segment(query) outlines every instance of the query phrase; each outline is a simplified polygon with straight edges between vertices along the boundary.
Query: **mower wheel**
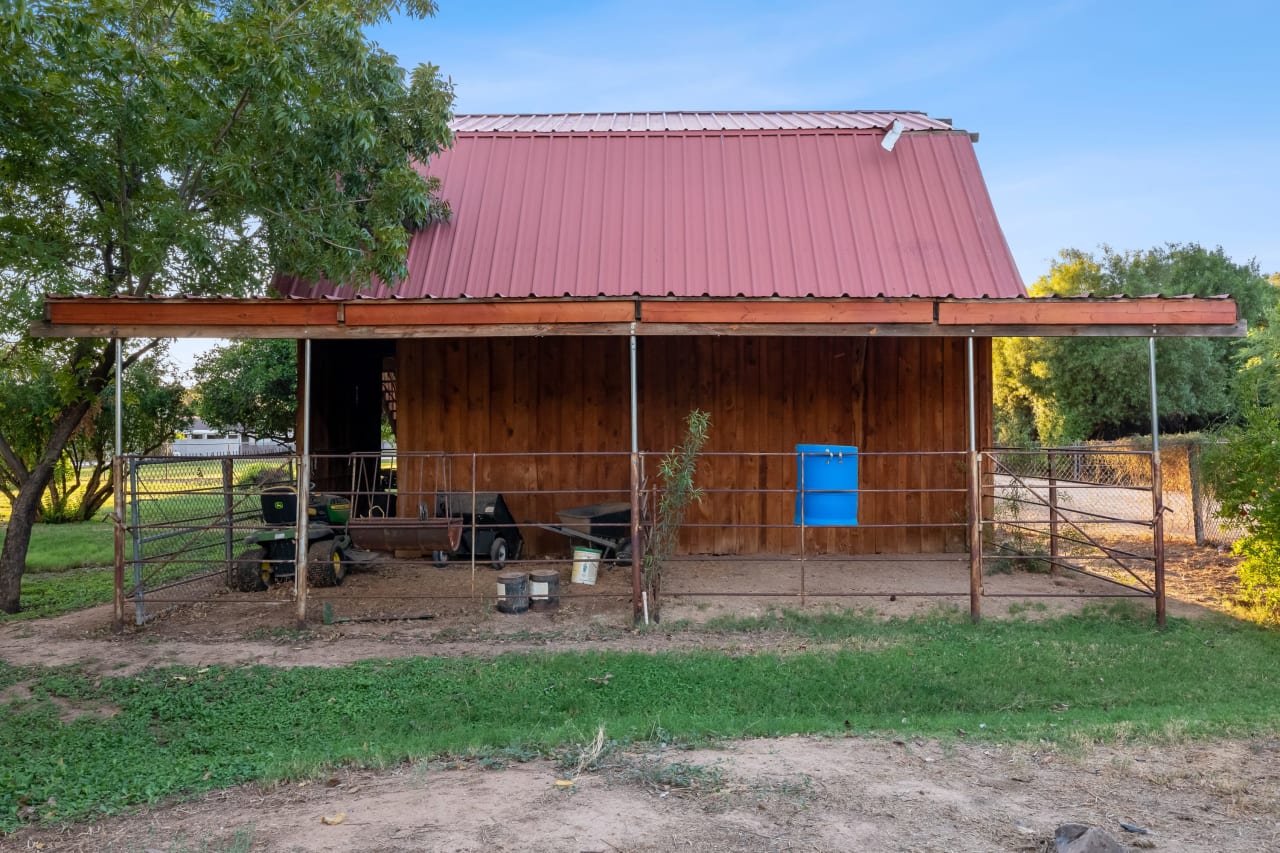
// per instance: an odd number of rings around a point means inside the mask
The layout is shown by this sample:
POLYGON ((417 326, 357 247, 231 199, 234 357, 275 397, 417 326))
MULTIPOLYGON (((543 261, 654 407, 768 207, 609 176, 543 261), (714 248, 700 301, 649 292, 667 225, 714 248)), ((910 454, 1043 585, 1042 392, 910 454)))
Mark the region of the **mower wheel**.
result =
POLYGON ((499 571, 505 567, 508 556, 508 548, 506 540, 501 537, 495 537, 491 545, 489 553, 492 568, 499 571))
POLYGON ((347 569, 346 562, 341 551, 332 538, 313 542, 307 549, 307 582, 312 587, 324 587, 340 585, 345 578, 347 569))
POLYGON ((437 568, 446 568, 449 561, 449 553, 443 550, 436 550, 432 552, 432 559, 433 565, 437 568))
POLYGON ((263 548, 255 547, 242 551, 232 562, 227 571, 227 586, 232 590, 244 592, 254 592, 268 589, 263 577, 263 569, 267 556, 263 548))

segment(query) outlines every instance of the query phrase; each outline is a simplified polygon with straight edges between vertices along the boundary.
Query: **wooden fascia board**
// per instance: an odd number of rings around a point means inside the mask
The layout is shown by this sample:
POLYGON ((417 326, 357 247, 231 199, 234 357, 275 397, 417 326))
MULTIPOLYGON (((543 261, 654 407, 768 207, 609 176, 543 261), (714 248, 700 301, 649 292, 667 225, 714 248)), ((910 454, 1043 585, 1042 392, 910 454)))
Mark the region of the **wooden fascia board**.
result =
POLYGON ((474 326, 533 325, 607 323, 628 323, 635 319, 635 304, 633 300, 609 301, 582 301, 542 302, 527 301, 503 302, 400 303, 356 301, 345 303, 345 324, 352 327, 371 326, 474 326))
POLYGON ((168 301, 97 299, 59 299, 46 301, 46 319, 52 326, 81 326, 180 327, 188 325, 231 329, 250 326, 337 326, 342 307, 338 302, 240 300, 168 301))
POLYGON ((943 326, 972 326, 985 325, 1016 326, 1067 326, 1190 325, 1195 326, 1234 325, 1238 319, 1235 300, 1198 299, 1194 300, 1150 299, 1081 301, 1042 301, 1029 299, 1006 301, 940 302, 938 308, 938 323, 943 326))
POLYGON ((46 301, 46 320, 32 325, 33 337, 409 338, 428 337, 583 335, 626 335, 633 327, 641 335, 1064 336, 1241 336, 1246 332, 1233 300, 906 300, 805 300, 615 299, 406 301, 260 300, 133 300, 98 298, 56 298, 46 301))
POLYGON ((640 320, 646 324, 756 325, 793 324, 859 325, 894 324, 933 324, 935 301, 926 299, 898 300, 809 300, 801 301, 736 299, 732 300, 640 300, 640 320))

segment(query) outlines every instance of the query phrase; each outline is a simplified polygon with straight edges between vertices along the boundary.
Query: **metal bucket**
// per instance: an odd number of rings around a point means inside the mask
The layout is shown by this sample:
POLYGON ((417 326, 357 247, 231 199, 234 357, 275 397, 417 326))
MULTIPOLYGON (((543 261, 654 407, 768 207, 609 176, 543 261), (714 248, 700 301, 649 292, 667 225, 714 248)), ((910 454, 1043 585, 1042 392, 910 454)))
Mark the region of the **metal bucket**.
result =
POLYGON ((516 572, 506 572, 498 575, 496 609, 500 612, 514 614, 522 613, 528 610, 530 606, 529 591, 529 578, 527 574, 516 572))
POLYGON ((552 569, 540 569, 530 573, 529 591, 531 600, 530 609, 534 611, 549 611, 558 608, 559 601, 560 581, 559 571, 552 569))

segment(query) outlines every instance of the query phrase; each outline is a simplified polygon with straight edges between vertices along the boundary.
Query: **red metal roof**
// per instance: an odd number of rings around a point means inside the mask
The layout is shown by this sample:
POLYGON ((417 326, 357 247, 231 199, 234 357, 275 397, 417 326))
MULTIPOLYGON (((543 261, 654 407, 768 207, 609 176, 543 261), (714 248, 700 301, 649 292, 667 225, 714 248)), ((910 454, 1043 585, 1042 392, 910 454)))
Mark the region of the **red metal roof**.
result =
MULTIPOLYGON (((969 136, 918 114, 679 114, 682 128, 695 116, 734 117, 734 129, 672 130, 669 112, 658 130, 653 116, 464 116, 457 119, 456 145, 433 160, 426 171, 439 177, 454 214, 450 222, 431 226, 411 239, 407 279, 393 291, 381 284, 358 295, 379 298, 662 296, 765 297, 1012 297, 1026 294, 997 220, 969 136), (892 151, 882 149, 883 131, 829 126, 836 116, 876 116, 930 123, 930 131, 904 133, 892 151), (783 116, 815 126, 779 129, 783 116), (745 129, 751 115, 766 127, 745 129)), ((351 298, 352 290, 280 281, 276 286, 288 295, 351 298)))

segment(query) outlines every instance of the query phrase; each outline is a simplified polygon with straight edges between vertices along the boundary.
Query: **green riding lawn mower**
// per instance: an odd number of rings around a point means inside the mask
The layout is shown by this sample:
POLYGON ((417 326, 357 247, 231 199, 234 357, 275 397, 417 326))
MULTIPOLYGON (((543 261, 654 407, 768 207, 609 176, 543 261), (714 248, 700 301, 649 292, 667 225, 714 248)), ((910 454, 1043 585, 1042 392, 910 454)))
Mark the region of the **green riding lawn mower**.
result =
MULTIPOLYGON (((297 513, 297 494, 292 486, 277 486, 264 490, 261 496, 262 519, 267 526, 250 534, 244 541, 246 548, 239 553, 228 568, 227 585, 234 590, 248 592, 264 590, 274 581, 294 577, 296 565, 297 513)), ((340 585, 346 577, 352 543, 347 528, 351 512, 351 502, 346 498, 334 495, 313 494, 309 496, 307 538, 304 551, 308 585, 319 587, 340 585)))

